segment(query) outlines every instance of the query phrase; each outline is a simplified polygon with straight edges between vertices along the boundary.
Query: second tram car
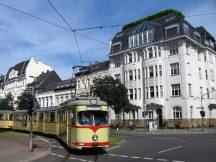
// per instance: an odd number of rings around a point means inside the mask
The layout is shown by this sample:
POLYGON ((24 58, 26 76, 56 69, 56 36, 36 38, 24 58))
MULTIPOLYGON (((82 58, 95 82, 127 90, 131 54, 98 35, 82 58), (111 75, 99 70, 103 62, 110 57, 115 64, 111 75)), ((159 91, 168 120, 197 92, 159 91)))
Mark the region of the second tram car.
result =
MULTIPOLYGON (((40 109, 35 112, 34 111, 33 131, 45 134, 54 135, 60 139, 66 144, 70 147, 77 149, 90 148, 94 148, 96 147, 101 148, 105 148, 109 146, 108 108, 107 103, 96 98, 78 97, 80 98, 71 99, 63 103, 59 107, 55 107, 40 109)), ((1 110, 0 113, 0 128, 11 128, 17 130, 29 131, 30 127, 30 118, 26 110, 9 111, 5 111, 1 110)))

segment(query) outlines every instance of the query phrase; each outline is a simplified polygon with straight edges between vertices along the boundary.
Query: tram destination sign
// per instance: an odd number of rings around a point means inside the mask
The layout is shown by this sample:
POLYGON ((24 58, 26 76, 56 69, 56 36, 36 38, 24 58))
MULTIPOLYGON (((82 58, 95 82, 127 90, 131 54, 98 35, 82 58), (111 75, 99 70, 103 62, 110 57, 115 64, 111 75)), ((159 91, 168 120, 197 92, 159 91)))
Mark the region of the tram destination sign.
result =
POLYGON ((87 106, 87 108, 85 109, 95 111, 100 111, 101 109, 101 107, 91 106, 87 106))

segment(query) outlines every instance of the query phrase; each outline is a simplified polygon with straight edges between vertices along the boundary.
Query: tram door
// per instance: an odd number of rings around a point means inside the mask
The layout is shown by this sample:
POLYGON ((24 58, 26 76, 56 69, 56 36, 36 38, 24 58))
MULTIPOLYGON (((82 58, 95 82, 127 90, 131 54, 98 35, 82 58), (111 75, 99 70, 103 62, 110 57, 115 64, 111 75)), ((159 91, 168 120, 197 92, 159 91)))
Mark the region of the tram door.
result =
POLYGON ((75 126, 76 120, 76 114, 75 109, 70 109, 69 112, 68 116, 69 118, 69 133, 68 131, 69 139, 70 146, 73 142, 74 145, 75 141, 75 135, 76 131, 75 133, 76 130, 74 126, 75 126))
POLYGON ((60 112, 59 110, 59 136, 66 144, 67 140, 67 112, 65 110, 61 110, 60 112))

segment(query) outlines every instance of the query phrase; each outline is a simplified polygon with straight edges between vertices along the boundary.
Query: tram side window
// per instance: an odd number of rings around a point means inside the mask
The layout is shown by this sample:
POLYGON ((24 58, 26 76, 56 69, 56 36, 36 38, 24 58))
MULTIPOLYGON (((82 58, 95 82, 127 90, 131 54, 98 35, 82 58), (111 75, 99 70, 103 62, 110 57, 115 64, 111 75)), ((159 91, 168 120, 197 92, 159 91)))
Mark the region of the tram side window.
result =
POLYGON ((10 114, 9 116, 9 120, 13 120, 13 114, 10 114))
POLYGON ((9 120, 9 117, 7 113, 5 116, 5 120, 9 120))
POLYGON ((0 120, 4 120, 4 115, 2 114, 0 114, 0 120))
POLYGON ((43 122, 44 114, 42 113, 40 113, 39 117, 39 121, 42 122, 43 122))
POLYGON ((50 112, 49 117, 49 122, 55 122, 55 112, 50 112))

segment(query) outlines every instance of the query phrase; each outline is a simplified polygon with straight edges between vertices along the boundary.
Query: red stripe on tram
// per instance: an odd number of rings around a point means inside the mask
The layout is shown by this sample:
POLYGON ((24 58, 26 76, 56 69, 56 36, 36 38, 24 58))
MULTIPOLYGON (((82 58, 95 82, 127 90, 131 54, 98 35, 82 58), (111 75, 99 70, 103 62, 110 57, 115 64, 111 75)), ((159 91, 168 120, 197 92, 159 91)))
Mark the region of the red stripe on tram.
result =
POLYGON ((108 126, 72 126, 70 127, 77 128, 86 128, 91 129, 94 133, 99 129, 104 128, 108 128, 108 126))
POLYGON ((89 143, 85 142, 75 142, 75 145, 78 146, 104 146, 109 145, 109 142, 87 142, 89 143))

